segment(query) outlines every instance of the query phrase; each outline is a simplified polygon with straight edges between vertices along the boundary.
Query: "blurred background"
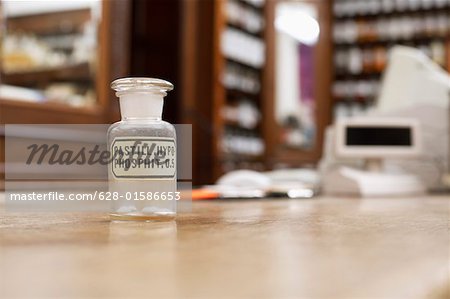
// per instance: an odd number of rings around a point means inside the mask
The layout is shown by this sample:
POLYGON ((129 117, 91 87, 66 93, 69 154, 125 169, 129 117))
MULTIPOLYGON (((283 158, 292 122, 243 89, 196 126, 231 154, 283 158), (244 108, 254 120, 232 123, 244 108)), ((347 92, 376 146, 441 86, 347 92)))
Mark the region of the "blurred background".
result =
MULTIPOLYGON (((174 83, 175 89, 165 98, 164 119, 172 123, 184 123, 193 125, 193 176, 195 185, 212 183, 224 173, 238 169, 248 169, 262 171, 283 168, 315 168, 322 157, 326 127, 340 118, 364 114, 375 106, 383 71, 387 65, 389 49, 400 44, 419 49, 445 70, 450 71, 450 0, 159 0, 68 0, 64 1, 0 1, 0 80, 0 119, 2 124, 21 123, 34 124, 73 124, 112 123, 120 119, 118 102, 108 84, 118 77, 137 76, 161 78, 174 83)), ((4 141, 2 136, 0 151, 4 151, 4 141)), ((0 156, 4 162, 4 152, 0 156)))

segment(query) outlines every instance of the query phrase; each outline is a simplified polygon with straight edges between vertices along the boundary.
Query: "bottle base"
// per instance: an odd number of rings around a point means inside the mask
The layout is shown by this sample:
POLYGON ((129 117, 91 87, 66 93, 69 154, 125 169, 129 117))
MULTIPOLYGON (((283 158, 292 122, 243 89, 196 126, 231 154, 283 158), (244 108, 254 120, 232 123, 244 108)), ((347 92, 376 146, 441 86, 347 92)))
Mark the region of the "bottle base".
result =
POLYGON ((126 214, 114 213, 110 213, 110 220, 113 221, 140 221, 155 222, 170 221, 175 220, 176 214, 174 213, 161 215, 155 214, 126 214))

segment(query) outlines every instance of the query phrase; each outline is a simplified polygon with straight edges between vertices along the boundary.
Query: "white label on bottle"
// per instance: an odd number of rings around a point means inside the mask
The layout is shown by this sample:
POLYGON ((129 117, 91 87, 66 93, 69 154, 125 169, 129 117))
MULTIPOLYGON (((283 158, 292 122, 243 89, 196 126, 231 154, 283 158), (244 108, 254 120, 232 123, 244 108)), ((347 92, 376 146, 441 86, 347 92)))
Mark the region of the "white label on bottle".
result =
POLYGON ((171 138, 156 137, 152 138, 142 137, 116 137, 111 146, 111 153, 113 157, 111 168, 112 173, 115 178, 174 178, 176 173, 176 147, 175 140, 171 138))

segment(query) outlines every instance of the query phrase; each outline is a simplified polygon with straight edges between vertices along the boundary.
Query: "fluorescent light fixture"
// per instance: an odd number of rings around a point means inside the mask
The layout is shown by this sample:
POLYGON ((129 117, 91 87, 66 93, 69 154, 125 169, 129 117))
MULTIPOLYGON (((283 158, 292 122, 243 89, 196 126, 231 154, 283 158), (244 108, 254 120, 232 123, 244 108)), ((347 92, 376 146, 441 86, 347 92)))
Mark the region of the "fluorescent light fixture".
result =
POLYGON ((317 20, 308 14, 304 12, 299 9, 293 9, 291 10, 285 10, 283 13, 276 17, 275 24, 276 29, 290 36, 299 42, 308 45, 313 45, 317 42, 320 32, 320 28, 317 20))

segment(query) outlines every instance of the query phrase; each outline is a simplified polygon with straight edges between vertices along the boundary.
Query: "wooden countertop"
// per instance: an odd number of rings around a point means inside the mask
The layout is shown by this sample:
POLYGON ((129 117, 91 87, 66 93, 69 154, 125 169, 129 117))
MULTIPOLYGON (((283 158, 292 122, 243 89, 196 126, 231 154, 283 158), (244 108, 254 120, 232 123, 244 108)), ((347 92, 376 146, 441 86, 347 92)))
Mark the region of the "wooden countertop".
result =
POLYGON ((0 298, 9 298, 193 298, 450 298, 449 268, 450 242, 449 227, 450 197, 439 196, 426 198, 365 200, 320 198, 305 200, 224 201, 194 202, 192 213, 180 215, 176 222, 164 223, 110 222, 104 214, 12 214, 2 211, 0 216, 0 298))

